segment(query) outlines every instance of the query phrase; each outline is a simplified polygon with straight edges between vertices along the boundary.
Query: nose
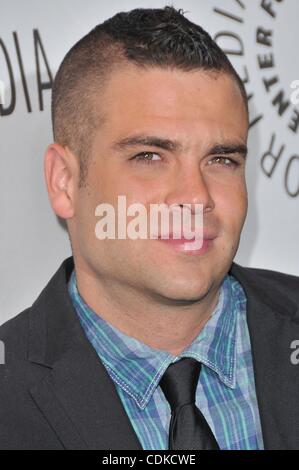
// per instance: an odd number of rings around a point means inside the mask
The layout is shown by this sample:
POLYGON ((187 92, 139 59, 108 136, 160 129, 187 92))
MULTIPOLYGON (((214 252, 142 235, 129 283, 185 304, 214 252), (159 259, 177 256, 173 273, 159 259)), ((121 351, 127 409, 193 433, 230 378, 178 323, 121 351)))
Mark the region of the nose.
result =
POLYGON ((180 169, 173 180, 171 188, 166 197, 166 204, 171 205, 177 205, 181 207, 185 204, 191 205, 191 213, 196 215, 197 211, 196 204, 201 204, 203 213, 210 212, 215 208, 215 204, 204 176, 198 165, 190 165, 187 167, 183 168, 183 165, 180 169))

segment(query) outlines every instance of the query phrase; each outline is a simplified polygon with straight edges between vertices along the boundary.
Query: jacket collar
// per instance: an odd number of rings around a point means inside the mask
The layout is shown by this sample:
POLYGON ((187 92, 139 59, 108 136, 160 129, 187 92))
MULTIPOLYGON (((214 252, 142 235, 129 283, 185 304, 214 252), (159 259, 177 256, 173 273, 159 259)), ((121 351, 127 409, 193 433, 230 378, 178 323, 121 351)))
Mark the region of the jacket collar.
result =
MULTIPOLYGON (((65 448, 116 449, 143 449, 123 407, 113 382, 84 333, 67 291, 67 283, 74 266, 73 257, 68 257, 61 265, 30 309, 28 358, 31 362, 47 367, 49 372, 41 383, 36 384, 30 391, 32 398, 51 424, 65 448)), ((299 448, 299 436, 298 432, 299 412, 298 402, 299 384, 298 368, 290 362, 290 344, 295 339, 299 339, 299 315, 298 306, 284 295, 278 278, 276 290, 276 277, 259 274, 259 270, 242 267, 233 262, 229 272, 240 282, 247 296, 247 317, 252 349, 257 398, 259 407, 265 449, 292 449, 299 448)))

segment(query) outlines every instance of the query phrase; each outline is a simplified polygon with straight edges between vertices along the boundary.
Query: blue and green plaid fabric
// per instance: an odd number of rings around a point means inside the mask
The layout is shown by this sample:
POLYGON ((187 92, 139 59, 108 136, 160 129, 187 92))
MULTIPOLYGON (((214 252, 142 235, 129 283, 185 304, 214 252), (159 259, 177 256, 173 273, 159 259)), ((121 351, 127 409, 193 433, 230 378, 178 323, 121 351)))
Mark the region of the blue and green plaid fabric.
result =
POLYGON ((168 432, 171 414, 170 407, 159 385, 159 381, 169 364, 185 356, 195 358, 203 364, 196 392, 196 404, 203 413, 213 432, 221 449, 263 449, 263 443, 255 389, 250 340, 246 318, 246 295, 240 283, 232 276, 227 274, 222 283, 218 303, 209 320, 196 338, 179 356, 175 356, 164 350, 154 349, 134 338, 126 335, 110 324, 89 308, 77 290, 75 270, 73 271, 68 284, 69 293, 83 329, 115 384, 122 403, 144 450, 166 450, 168 446, 168 432))

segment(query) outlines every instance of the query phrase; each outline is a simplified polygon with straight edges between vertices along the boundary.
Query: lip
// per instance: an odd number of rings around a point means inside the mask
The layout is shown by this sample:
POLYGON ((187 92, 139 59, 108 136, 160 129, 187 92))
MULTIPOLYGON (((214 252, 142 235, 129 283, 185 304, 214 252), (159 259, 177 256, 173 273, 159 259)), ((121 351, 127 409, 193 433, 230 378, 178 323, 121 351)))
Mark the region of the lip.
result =
MULTIPOLYGON (((188 241, 188 242, 193 239, 194 241, 195 237, 194 234, 190 232, 190 233, 192 236, 192 238, 186 238, 183 236, 179 238, 174 238, 174 233, 172 232, 168 232, 170 233, 165 233, 165 238, 162 238, 162 233, 160 233, 157 237, 158 239, 165 240, 169 239, 172 240, 179 240, 188 241)), ((211 240, 215 239, 217 235, 216 234, 212 232, 207 230, 208 229, 203 229, 201 235, 201 237, 205 240, 211 240)))
POLYGON ((175 239, 170 236, 168 238, 164 238, 158 237, 158 240, 162 242, 177 251, 190 255, 199 255, 205 253, 212 248, 213 242, 216 237, 206 238, 201 239, 196 241, 195 237, 192 239, 181 238, 179 239, 175 239), (198 243, 202 246, 197 249, 198 243))

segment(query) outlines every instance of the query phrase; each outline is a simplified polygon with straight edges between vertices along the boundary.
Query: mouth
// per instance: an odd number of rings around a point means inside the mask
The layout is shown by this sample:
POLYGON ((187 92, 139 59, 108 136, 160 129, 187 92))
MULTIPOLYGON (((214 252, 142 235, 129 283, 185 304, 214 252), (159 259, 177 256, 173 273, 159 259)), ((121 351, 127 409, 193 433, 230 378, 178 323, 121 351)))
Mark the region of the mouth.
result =
POLYGON ((207 252, 213 247, 215 236, 204 236, 204 238, 198 238, 194 237, 189 239, 183 237, 179 238, 174 238, 172 234, 169 234, 169 237, 167 238, 158 237, 158 240, 171 248, 176 251, 179 252, 192 255, 201 255, 207 252))

